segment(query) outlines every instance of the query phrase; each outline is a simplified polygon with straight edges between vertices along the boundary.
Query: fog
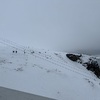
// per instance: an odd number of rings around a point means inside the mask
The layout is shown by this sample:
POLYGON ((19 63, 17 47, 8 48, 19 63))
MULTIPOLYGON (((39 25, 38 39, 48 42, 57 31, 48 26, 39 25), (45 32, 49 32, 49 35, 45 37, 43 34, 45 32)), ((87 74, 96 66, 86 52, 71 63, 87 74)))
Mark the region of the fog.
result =
POLYGON ((100 44, 100 0, 0 0, 0 37, 6 39, 10 40, 22 45, 36 48, 53 50, 62 51, 83 51, 88 50, 99 51, 100 49, 99 42, 100 44))

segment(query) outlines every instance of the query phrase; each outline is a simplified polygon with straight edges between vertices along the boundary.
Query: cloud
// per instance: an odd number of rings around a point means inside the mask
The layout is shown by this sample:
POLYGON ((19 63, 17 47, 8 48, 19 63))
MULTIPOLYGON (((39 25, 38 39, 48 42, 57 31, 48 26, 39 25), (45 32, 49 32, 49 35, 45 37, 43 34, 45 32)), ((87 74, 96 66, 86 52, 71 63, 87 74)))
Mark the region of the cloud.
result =
POLYGON ((99 40, 100 34, 100 27, 99 29, 100 23, 100 15, 99 11, 100 7, 100 1, 98 0, 94 1, 94 0, 48 0, 16 0, 4 0, 0 1, 0 31, 1 37, 14 41, 20 44, 37 48, 41 48, 55 50, 62 51, 88 49, 100 49, 99 45, 100 39, 99 40))

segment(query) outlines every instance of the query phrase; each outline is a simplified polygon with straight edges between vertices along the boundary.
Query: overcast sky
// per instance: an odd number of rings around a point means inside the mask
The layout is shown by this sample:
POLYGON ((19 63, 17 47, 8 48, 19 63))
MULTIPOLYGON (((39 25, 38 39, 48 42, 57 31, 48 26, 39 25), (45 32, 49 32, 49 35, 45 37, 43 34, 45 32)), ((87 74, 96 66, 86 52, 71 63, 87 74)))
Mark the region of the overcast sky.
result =
POLYGON ((16 42, 23 45, 38 48, 50 49, 51 50, 65 51, 73 49, 81 50, 82 49, 100 49, 100 44, 99 46, 100 40, 100 0, 0 0, 0 37, 3 38, 16 42))

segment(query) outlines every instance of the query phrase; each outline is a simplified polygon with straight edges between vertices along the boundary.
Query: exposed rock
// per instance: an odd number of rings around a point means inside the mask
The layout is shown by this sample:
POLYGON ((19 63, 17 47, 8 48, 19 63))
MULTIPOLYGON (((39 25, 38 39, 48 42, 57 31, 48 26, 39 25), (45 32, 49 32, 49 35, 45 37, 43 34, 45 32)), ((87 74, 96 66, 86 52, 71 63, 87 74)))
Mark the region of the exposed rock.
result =
MULTIPOLYGON (((90 58, 88 62, 85 63, 87 67, 86 68, 91 71, 94 72, 95 75, 99 78, 100 78, 100 68, 97 61, 93 59, 90 58)), ((83 63, 83 65, 84 65, 84 64, 83 63)))
POLYGON ((66 55, 70 60, 74 61, 78 61, 79 60, 80 62, 80 58, 82 55, 69 54, 66 54, 66 55))
POLYGON ((66 54, 67 57, 71 60, 75 62, 77 62, 81 64, 85 67, 87 68, 85 69, 92 71, 99 79, 100 77, 100 67, 96 58, 92 57, 90 57, 87 61, 83 62, 85 61, 82 61, 83 56, 82 58, 82 55, 74 54, 66 54))

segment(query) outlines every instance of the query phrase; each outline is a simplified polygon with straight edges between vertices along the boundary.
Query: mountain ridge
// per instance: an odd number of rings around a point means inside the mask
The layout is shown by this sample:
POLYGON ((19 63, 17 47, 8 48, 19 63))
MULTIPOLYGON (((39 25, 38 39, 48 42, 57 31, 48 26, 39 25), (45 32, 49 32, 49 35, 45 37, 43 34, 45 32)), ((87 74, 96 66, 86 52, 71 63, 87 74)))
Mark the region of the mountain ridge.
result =
MULTIPOLYGON (((66 57, 66 52, 57 52, 45 50, 31 49, 25 49, 21 50, 17 48, 17 49, 10 47, 6 46, 8 47, 3 48, 2 46, 0 49, 0 56, 1 54, 0 61, 0 86, 1 86, 13 89, 18 90, 25 92, 43 96, 53 98, 57 100, 64 100, 68 99, 75 100, 75 99, 80 100, 90 100, 88 99, 95 100, 99 100, 100 85, 100 81, 92 72, 87 70, 85 67, 78 63, 72 61, 66 57), (17 53, 15 52, 12 51, 17 51, 17 53)), ((86 58, 89 56, 85 55, 86 58)))

